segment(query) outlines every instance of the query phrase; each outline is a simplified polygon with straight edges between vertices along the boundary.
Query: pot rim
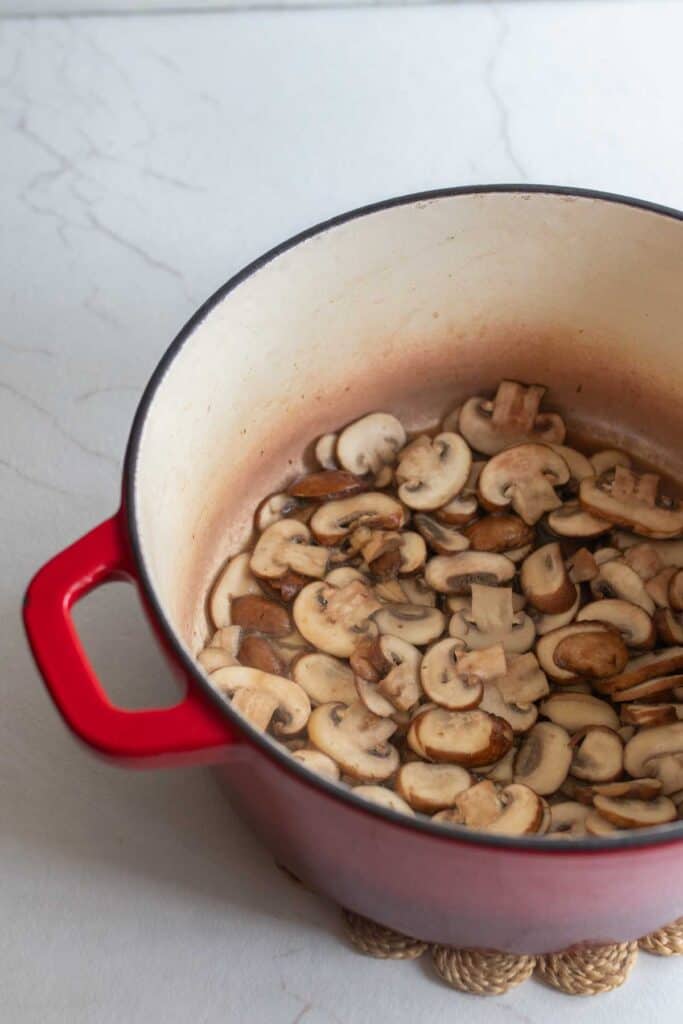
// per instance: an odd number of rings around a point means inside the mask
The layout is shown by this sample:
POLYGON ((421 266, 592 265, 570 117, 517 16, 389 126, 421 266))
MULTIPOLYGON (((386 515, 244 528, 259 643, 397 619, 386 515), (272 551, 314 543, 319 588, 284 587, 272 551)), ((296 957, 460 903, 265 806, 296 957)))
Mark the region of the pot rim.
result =
POLYGON ((362 206, 338 215, 297 233, 248 264, 210 295, 184 325, 166 350, 152 373, 135 412, 124 458, 122 483, 123 511, 140 587, 163 632, 166 642, 185 672, 239 732, 265 755, 303 783, 365 814, 383 818, 389 824, 449 842, 509 851, 564 856, 575 854, 608 854, 683 841, 683 821, 660 826, 655 830, 632 831, 619 838, 558 839, 550 842, 543 836, 515 837, 495 836, 432 822, 430 818, 413 818, 387 808, 372 804, 334 782, 325 780, 300 764, 272 739, 247 723, 213 687, 180 641, 157 596, 144 559, 137 520, 136 473, 142 435, 157 392, 171 364, 206 316, 230 293, 251 276, 276 258, 303 242, 353 220, 396 207, 443 198, 488 194, 539 195, 590 199, 627 206, 683 222, 683 211, 644 200, 609 192, 555 185, 490 184, 443 188, 398 196, 362 206))

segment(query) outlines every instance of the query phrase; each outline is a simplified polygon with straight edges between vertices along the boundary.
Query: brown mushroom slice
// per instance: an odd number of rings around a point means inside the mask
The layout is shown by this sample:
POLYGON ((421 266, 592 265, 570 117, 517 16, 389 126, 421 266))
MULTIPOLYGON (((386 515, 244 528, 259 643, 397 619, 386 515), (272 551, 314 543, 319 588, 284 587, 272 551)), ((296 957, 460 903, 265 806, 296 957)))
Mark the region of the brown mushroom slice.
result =
POLYGON ((497 673, 505 670, 505 658, 501 648, 479 661, 478 672, 473 671, 472 661, 461 667, 458 663, 458 656, 462 651, 462 644, 455 640, 445 639, 433 645, 424 655, 420 668, 420 676, 423 690, 429 699, 437 704, 450 710, 466 710, 476 707, 480 702, 483 691, 483 671, 497 673))
POLYGON ((415 646, 423 646, 438 638, 443 633, 445 625, 445 615, 438 608, 425 605, 402 604, 385 604, 373 616, 374 622, 381 635, 390 635, 402 639, 415 646))
POLYGON ((355 675, 355 684, 358 697, 366 708, 375 715, 379 717, 391 717, 396 710, 392 703, 382 695, 377 684, 369 681, 360 676, 355 675))
POLYGON ((589 726, 572 736, 572 743, 574 750, 569 774, 584 781, 597 783, 615 781, 623 772, 623 746, 620 738, 615 730, 604 726, 589 726))
POLYGON ((529 525, 535 524, 545 513, 561 506, 561 502, 555 491, 555 487, 565 484, 569 478, 569 470, 565 461, 549 447, 541 444, 523 444, 507 449, 492 457, 481 472, 478 488, 480 502, 492 511, 501 510, 511 505, 515 512, 529 525))
POLYGON ((287 676, 287 665, 274 648, 273 644, 265 637, 254 634, 247 634, 243 637, 238 654, 238 663, 243 666, 278 676, 287 676))
POLYGON ((412 712, 413 716, 406 733, 406 741, 407 745, 411 751, 424 761, 429 762, 430 758, 420 743, 417 731, 417 725, 420 717, 428 711, 437 706, 432 702, 420 706, 412 712))
POLYGON ((516 748, 512 746, 505 755, 501 758, 489 765, 477 766, 477 775, 485 775, 487 779, 506 785, 513 781, 513 773, 514 759, 516 755, 516 748))
POLYGON ((575 801, 566 801, 553 805, 550 809, 551 820, 548 831, 548 835, 581 837, 587 834, 585 822, 587 816, 590 812, 590 807, 575 801))
POLYGON ((651 778, 640 778, 595 784, 584 788, 591 802, 596 795, 618 798, 631 798, 641 800, 648 800, 653 799, 661 793, 662 785, 659 780, 651 778))
MULTIPOLYGON (((415 605, 424 605, 428 607, 432 607, 436 605, 436 595, 421 576, 417 576, 401 580, 400 585, 405 597, 405 603, 409 603, 415 605)), ((403 599, 392 603, 404 603, 403 599)))
POLYGON ((402 585, 403 581, 400 581, 396 578, 376 581, 373 588, 376 596, 381 603, 405 603, 406 599, 406 594, 402 585))
POLYGON ((350 533, 361 526, 391 530, 398 530, 405 524, 406 513, 400 502, 388 494, 376 491, 371 491, 349 497, 331 501, 320 506, 310 520, 310 527, 317 540, 322 544, 330 546, 340 543, 350 533))
POLYGON ((598 476, 584 479, 580 484, 579 497, 581 505, 589 511, 618 525, 627 527, 644 536, 665 537, 678 536, 683 530, 683 508, 671 498, 658 496, 659 476, 649 473, 637 473, 625 467, 618 466, 598 476))
MULTIPOLYGON (((394 577, 398 574, 407 574, 416 572, 425 564, 427 553, 425 541, 418 533, 411 531, 368 531, 369 537, 361 540, 359 548, 370 572, 377 578, 383 579, 394 577)), ((360 533, 365 527, 355 532, 360 533)))
POLYGON ((358 796, 376 805, 410 816, 414 816, 414 811, 404 799, 396 793, 382 786, 376 785, 361 785, 353 788, 353 793, 358 796))
POLYGON ((366 415, 348 426, 339 434, 336 446, 336 459, 343 468, 357 475, 378 474, 384 466, 391 466, 396 462, 399 452, 406 443, 406 432, 400 421, 390 413, 378 412, 366 415))
POLYGON ((676 645, 683 644, 683 625, 682 616, 673 612, 669 609, 658 609, 654 615, 654 623, 661 642, 666 645, 676 645))
POLYGON ((472 448, 487 455, 494 455, 509 446, 526 440, 561 444, 565 439, 566 429, 560 416, 554 413, 539 413, 539 407, 546 390, 543 386, 533 384, 528 386, 515 381, 503 380, 499 384, 496 396, 492 401, 479 396, 471 398, 462 406, 458 420, 458 428, 472 448))
POLYGON ((669 585, 671 580, 678 570, 672 566, 668 566, 662 570, 644 584, 646 592, 652 599, 657 608, 669 608, 669 585))
POLYGON ((640 607, 649 615, 654 614, 654 602, 646 590, 644 582, 636 572, 621 559, 612 559, 600 565, 600 575, 589 584, 594 597, 600 599, 605 598, 625 600, 640 607))
POLYGON ((403 765, 399 770, 396 781, 396 789, 400 796, 415 810, 428 815, 453 806, 457 797, 472 785, 472 779, 467 770, 458 765, 413 762, 403 765))
POLYGON ((517 653, 525 653, 532 647, 535 637, 535 626, 530 617, 523 612, 514 612, 511 588, 488 587, 473 583, 471 603, 469 609, 454 613, 450 621, 449 630, 450 635, 463 640, 469 650, 482 650, 501 643, 506 652, 517 653))
MULTIPOLYGON (((666 540, 659 540, 655 539, 648 542, 655 549, 663 565, 667 567, 683 568, 683 540, 670 539, 666 540)), ((642 537, 630 532, 622 531, 615 531, 612 536, 612 543, 621 551, 625 551, 638 544, 642 543, 642 537)))
POLYGON ((573 584, 591 581, 599 576, 599 567, 592 553, 585 548, 579 548, 571 557, 568 561, 569 577, 573 584))
POLYGON ((230 608, 231 600, 236 597, 248 594, 258 595, 262 593, 261 589, 249 566, 251 556, 249 552, 244 552, 233 557, 219 575, 211 591, 209 599, 209 613, 214 626, 218 629, 231 625, 230 608))
POLYGON ((281 519, 270 526, 261 534, 252 552, 249 564, 254 575, 268 579, 281 577, 289 570, 314 578, 319 578, 325 575, 327 569, 329 554, 324 548, 309 543, 311 535, 308 526, 293 519, 281 519))
POLYGON ((496 685, 504 699, 507 703, 526 704, 531 703, 546 696, 549 691, 548 681, 545 674, 540 667, 536 656, 532 651, 521 655, 511 654, 506 654, 507 667, 505 673, 496 679, 496 685))
POLYGON ((293 758, 310 770, 319 775, 332 781, 338 781, 340 777, 340 773, 339 768, 335 761, 327 755, 318 750, 307 748, 303 748, 292 753, 293 758))
POLYGON ((254 728, 265 732, 268 728, 274 715, 278 709, 280 702, 271 692, 244 687, 237 690, 234 694, 231 701, 232 707, 242 715, 254 728))
POLYGON ((594 515, 582 508, 577 500, 572 500, 549 512, 546 520, 549 528, 555 534, 562 537, 573 538, 592 539, 600 536, 609 531, 612 527, 611 523, 594 515))
POLYGON ((668 598, 670 607, 675 611, 679 612, 683 611, 683 570, 679 569, 670 577, 668 588, 668 598))
POLYGON ((673 703, 650 704, 646 703, 630 703, 622 705, 620 709, 621 721, 625 724, 644 728, 663 725, 678 721, 683 715, 679 715, 678 711, 683 709, 680 705, 673 703))
POLYGON ((303 476, 294 481, 288 488, 288 494, 295 498, 309 499, 316 501, 322 501, 351 496, 367 489, 367 483, 364 479, 344 470, 334 469, 314 472, 303 476))
POLYGON ((503 553, 509 550, 514 550, 532 543, 534 539, 534 530, 519 517, 511 514, 502 513, 487 515, 471 524, 463 532, 468 539, 473 550, 503 553))
POLYGON ((278 521, 292 515, 302 507, 302 503, 290 494, 283 492, 278 492, 263 499, 257 507, 254 518, 254 523, 257 531, 261 533, 278 521))
POLYGON ((659 781, 664 795, 669 795, 683 788, 683 751, 679 752, 664 754, 653 758, 646 763, 646 770, 659 781))
POLYGON ((339 703, 350 704, 356 701, 357 697, 353 672, 345 662, 321 652, 304 653, 292 666, 292 678, 306 691, 313 706, 327 703, 339 703))
POLYGON ((558 790, 568 775, 573 753, 569 734, 561 726, 548 722, 542 722, 535 725, 525 736, 515 758, 514 771, 514 780, 528 786, 541 796, 550 795, 558 790))
POLYGON ((603 599, 588 604, 579 611, 576 617, 577 622, 589 620, 602 622, 615 628, 620 634, 626 645, 633 648, 647 649, 655 645, 655 632, 653 622, 649 615, 639 606, 621 599, 603 599))
POLYGON ((622 725, 617 731, 624 744, 632 738, 636 731, 635 727, 631 726, 626 726, 622 725))
MULTIPOLYGON (((675 646, 651 653, 650 652, 630 660, 624 671, 606 681, 602 681, 600 685, 604 692, 615 693, 621 690, 629 689, 645 681, 683 671, 683 646, 675 646)), ((670 685, 678 685, 676 682, 670 685)))
POLYGON ((594 551, 594 558, 599 567, 609 562, 616 560, 621 558, 621 553, 617 548, 608 546, 594 551))
POLYGON ((589 459, 595 475, 600 476, 605 472, 618 466, 622 466, 626 468, 630 468, 632 463, 630 456, 622 450, 616 449, 605 449, 592 454, 589 459))
POLYGON ((312 711, 308 725, 308 735, 312 744, 335 761, 343 773, 356 780, 371 782, 381 782, 393 775, 400 765, 398 751, 388 741, 397 728, 391 718, 381 718, 370 713, 359 700, 348 706, 338 703, 322 705, 312 711))
POLYGON ((294 601, 293 616, 298 630, 312 646, 327 654, 343 658, 349 657, 361 641, 377 635, 377 626, 370 618, 380 605, 367 584, 356 578, 342 586, 332 586, 329 581, 311 583, 302 590, 294 601))
POLYGON ((576 595, 575 586, 570 579, 564 563, 559 543, 554 542, 542 546, 533 551, 523 562, 520 575, 521 586, 529 603, 542 613, 549 614, 557 614, 567 611, 574 603, 576 595))
POLYGON ((467 549, 470 545, 468 538, 458 530, 449 528, 443 525, 431 516, 419 512, 413 518, 412 523, 430 547, 439 554, 453 554, 467 549))
POLYGON ((661 796, 646 801, 628 798, 612 798, 605 796, 599 795, 594 798, 594 804, 596 809, 602 817, 619 828, 633 829, 650 827, 676 820, 677 816, 677 810, 675 805, 667 796, 661 796))
POLYGON ((634 778, 646 775, 653 775, 657 773, 650 769, 655 760, 668 754, 683 754, 683 722, 678 722, 667 725, 654 727, 639 731, 625 746, 624 755, 624 763, 625 771, 634 778))
POLYGON ((663 568, 662 563, 658 553, 651 543, 644 542, 631 547, 623 554, 624 562, 637 573, 644 582, 654 577, 663 568))
POLYGON ((434 511, 435 517, 441 522, 451 525, 464 525, 470 522, 477 512, 478 508, 477 490, 478 480, 485 461, 472 461, 467 480, 460 493, 440 508, 434 511))
POLYGON ((421 696, 420 671, 422 656, 416 647, 402 639, 391 635, 382 635, 378 641, 380 652, 389 668, 378 682, 379 691, 393 706, 392 711, 408 711, 416 705, 421 696))
POLYGON ((455 555, 443 556, 436 556, 428 561, 425 571, 425 579, 428 585, 440 593, 462 595, 470 593, 472 584, 477 583, 489 586, 495 586, 506 583, 512 579, 515 573, 515 564, 503 555, 487 552, 466 551, 455 555))
POLYGON ((268 636, 283 638, 292 632, 292 625, 289 613, 285 607, 270 599, 260 595, 245 595, 231 599, 231 616, 233 624, 244 629, 257 631, 268 636))
POLYGON ((416 719, 415 730, 420 745, 430 759, 438 762, 455 763, 470 767, 491 763, 504 755, 512 747, 513 733, 508 722, 479 710, 453 711, 438 708, 430 710, 416 719))
MULTIPOLYGON (((557 648, 569 638, 587 634, 591 636, 587 651, 580 651, 582 665, 587 671, 586 658, 587 653, 591 664, 602 662, 600 641, 604 636, 606 643, 609 636, 615 638, 625 650, 622 640, 608 627, 602 623, 585 621, 580 623, 573 623, 545 634, 537 642, 536 653, 540 666, 550 678, 559 683, 567 683, 575 680, 581 674, 574 669, 564 668, 558 664, 555 656, 557 648)), ((568 651, 565 646, 565 656, 568 651)))
POLYGON ((670 692, 676 684, 683 681, 683 675, 678 674, 673 676, 656 677, 646 680, 634 686, 611 692, 609 697, 615 702, 650 700, 655 697, 661 699, 664 694, 668 700, 670 692))
POLYGON ((244 666, 233 666, 219 669, 211 675, 212 684, 222 694, 231 697, 241 688, 264 692, 276 700, 277 704, 272 727, 275 735, 290 736, 298 734, 307 724, 311 710, 309 698, 301 686, 291 680, 244 666))
POLYGON ((335 470, 339 468, 336 458, 336 448, 338 436, 336 433, 326 433, 319 438, 315 444, 314 453, 317 462, 321 469, 330 470, 335 470))
POLYGON ((557 692, 550 695, 540 706, 540 713, 562 727, 570 733, 575 733, 592 726, 604 726, 615 731, 619 726, 619 718, 613 707, 607 702, 586 693, 557 692))
POLYGON ((504 553, 506 557, 516 564, 523 562, 533 549, 533 544, 529 544, 522 547, 509 550, 504 553))
POLYGON ((610 838, 618 835, 620 830, 595 810, 591 810, 587 815, 584 822, 587 834, 590 836, 610 838))
POLYGON ((579 451, 571 447, 562 444, 550 443, 549 445, 556 453, 562 457, 569 467, 570 475, 569 485, 574 489, 583 479, 595 476, 595 470, 588 458, 579 451))
POLYGON ((457 433, 442 433, 433 438, 422 437, 405 448, 399 457, 395 473, 399 497, 408 507, 419 510, 434 510, 442 506, 459 494, 468 479, 472 460, 471 452, 465 440, 457 433))
POLYGON ((236 657, 226 650, 220 647, 209 646, 197 654, 197 660, 205 671, 210 674, 220 668, 225 667, 233 666, 239 663, 236 657))
POLYGON ((462 823, 471 828, 480 829, 494 822, 501 812, 503 807, 498 788, 489 780, 484 780, 468 788, 456 797, 456 807, 462 823))
POLYGON ((536 793, 524 784, 512 783, 503 788, 499 795, 501 810, 495 819, 487 824, 481 826, 482 830, 490 834, 517 836, 538 833, 541 828, 544 817, 544 803, 536 793))
POLYGON ((581 678, 600 679, 612 676, 623 670, 628 661, 628 651, 622 639, 616 632, 611 630, 606 634, 600 631, 580 633, 566 637, 557 644, 553 657, 555 664, 581 678))
POLYGON ((269 640, 272 647, 280 659, 289 667, 295 659, 299 657, 304 653, 310 651, 310 646, 297 630, 293 629, 290 633, 283 637, 269 640))
POLYGON ((480 709, 503 719, 508 722, 516 734, 525 733, 535 725, 538 715, 538 710, 534 704, 519 704, 505 701, 497 685, 496 679, 484 683, 482 698, 479 704, 480 709))
POLYGON ((543 636, 563 627, 571 624, 574 620, 581 602, 581 589, 579 585, 575 583, 575 598, 571 607, 564 612, 554 615, 541 615, 537 613, 532 613, 536 628, 537 637, 543 636))

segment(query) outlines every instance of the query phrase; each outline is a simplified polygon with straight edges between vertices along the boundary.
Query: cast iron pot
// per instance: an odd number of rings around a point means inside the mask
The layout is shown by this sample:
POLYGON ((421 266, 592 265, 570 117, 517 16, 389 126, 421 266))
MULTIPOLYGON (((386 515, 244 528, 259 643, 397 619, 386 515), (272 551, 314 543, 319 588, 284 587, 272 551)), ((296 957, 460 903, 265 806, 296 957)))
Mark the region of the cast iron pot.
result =
POLYGON ((683 324, 683 213, 616 196, 554 188, 493 187, 447 190, 392 200, 338 217, 289 241, 245 269, 210 298, 180 333, 156 369, 137 411, 126 454, 121 510, 41 568, 27 590, 24 620, 35 659, 58 709, 73 732, 102 756, 136 767, 182 762, 216 764, 234 806, 285 867, 337 903, 411 935, 441 943, 535 953, 557 950, 579 941, 631 940, 683 915, 683 822, 610 840, 505 839, 457 831, 374 807, 310 773, 239 718, 212 688, 193 658, 208 633, 203 596, 219 565, 248 538, 253 507, 301 468, 301 448, 311 439, 375 408, 391 408, 413 428, 434 420, 468 395, 486 393, 503 376, 549 384, 549 404, 566 414, 573 430, 608 444, 622 444, 683 480, 683 364, 679 352, 683 324), (75 633, 69 610, 88 591, 114 577, 134 581, 173 669, 185 687, 184 698, 172 708, 129 711, 113 706, 101 688, 75 633))

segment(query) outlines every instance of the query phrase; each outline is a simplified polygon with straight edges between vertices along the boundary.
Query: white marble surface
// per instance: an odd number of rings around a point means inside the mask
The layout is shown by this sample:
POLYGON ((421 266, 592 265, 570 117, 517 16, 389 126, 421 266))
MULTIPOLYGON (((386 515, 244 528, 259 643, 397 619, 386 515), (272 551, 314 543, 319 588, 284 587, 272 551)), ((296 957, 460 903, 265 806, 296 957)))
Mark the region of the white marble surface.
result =
MULTIPOLYGON (((401 192, 467 182, 542 181, 606 188, 683 207, 680 39, 683 9, 678 3, 570 2, 256 13, 0 23, 0 460, 2 543, 0 555, 0 916, 0 1019, 25 1024, 130 1024, 245 1021, 261 1024, 351 1024, 366 1020, 432 1022, 467 1014, 467 1021, 566 1022, 589 1008, 531 983, 495 1002, 459 996, 434 981, 424 963, 378 963, 352 955, 342 942, 334 910, 288 882, 230 813, 206 771, 134 774, 97 763, 72 741, 49 704, 27 654, 19 623, 20 594, 33 568, 114 509, 127 428, 144 382, 176 330, 205 296, 249 259, 298 229, 343 209, 401 192)), ((77 613, 87 643, 113 696, 133 704, 172 699, 165 669, 150 645, 131 591, 115 586, 90 598, 77 613)), ((683 987, 682 964, 641 957, 628 987, 590 1003, 591 1021, 679 1021, 683 987)))

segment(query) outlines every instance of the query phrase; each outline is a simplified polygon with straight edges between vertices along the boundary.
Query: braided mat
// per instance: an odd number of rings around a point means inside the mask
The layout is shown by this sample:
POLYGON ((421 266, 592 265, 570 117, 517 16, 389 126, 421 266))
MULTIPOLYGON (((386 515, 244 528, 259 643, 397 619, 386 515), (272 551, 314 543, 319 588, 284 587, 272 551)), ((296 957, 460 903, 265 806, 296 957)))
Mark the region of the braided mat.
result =
MULTIPOLYGON (((616 943, 605 945, 579 945, 560 953, 537 956, 519 955, 490 950, 463 949, 431 944, 431 955, 437 975, 446 983, 461 992, 480 995, 501 995, 525 981, 535 972, 537 977, 557 989, 569 995, 594 995, 611 991, 624 983, 637 959, 638 949, 660 956, 683 955, 683 917, 675 922, 648 935, 636 942, 616 943)), ((416 959, 430 948, 430 944, 401 934, 345 909, 343 917, 350 940, 356 949, 366 955, 382 959, 416 959)))

